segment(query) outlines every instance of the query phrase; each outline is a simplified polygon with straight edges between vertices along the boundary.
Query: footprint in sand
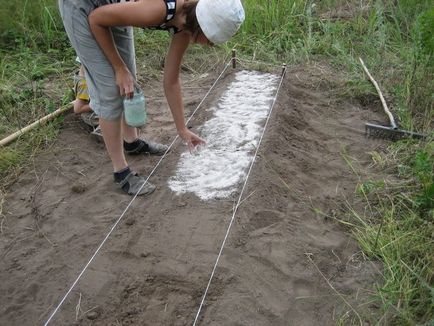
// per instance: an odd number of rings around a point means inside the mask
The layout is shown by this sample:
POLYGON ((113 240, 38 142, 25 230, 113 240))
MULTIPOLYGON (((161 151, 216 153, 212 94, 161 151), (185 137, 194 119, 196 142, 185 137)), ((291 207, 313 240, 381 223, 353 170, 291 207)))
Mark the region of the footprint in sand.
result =
POLYGON ((256 230, 268 227, 283 220, 283 213, 275 210, 261 210, 256 212, 255 213, 250 219, 249 224, 249 226, 254 230, 256 230))

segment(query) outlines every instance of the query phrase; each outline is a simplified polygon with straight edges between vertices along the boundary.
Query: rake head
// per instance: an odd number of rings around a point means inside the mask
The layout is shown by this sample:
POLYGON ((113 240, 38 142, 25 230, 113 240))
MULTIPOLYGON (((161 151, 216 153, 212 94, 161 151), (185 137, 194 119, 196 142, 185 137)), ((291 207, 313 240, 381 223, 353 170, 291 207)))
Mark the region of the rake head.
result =
POLYGON ((412 138, 416 139, 425 140, 427 136, 423 134, 402 130, 401 129, 366 123, 365 126, 365 135, 369 137, 374 137, 392 140, 393 141, 399 140, 405 138, 412 138))

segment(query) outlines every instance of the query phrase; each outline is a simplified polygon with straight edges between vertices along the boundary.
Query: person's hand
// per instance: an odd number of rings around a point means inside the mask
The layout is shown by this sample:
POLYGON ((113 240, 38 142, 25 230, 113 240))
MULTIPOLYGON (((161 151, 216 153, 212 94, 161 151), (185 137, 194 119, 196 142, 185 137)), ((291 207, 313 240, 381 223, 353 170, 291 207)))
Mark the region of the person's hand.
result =
POLYGON ((119 88, 121 97, 122 96, 124 96, 129 99, 133 98, 134 90, 136 84, 133 76, 126 66, 116 70, 115 73, 116 79, 116 83, 119 88))
POLYGON ((191 154, 193 152, 196 146, 205 144, 206 143, 204 139, 201 138, 189 130, 190 129, 185 128, 185 129, 179 132, 179 135, 186 143, 191 154))

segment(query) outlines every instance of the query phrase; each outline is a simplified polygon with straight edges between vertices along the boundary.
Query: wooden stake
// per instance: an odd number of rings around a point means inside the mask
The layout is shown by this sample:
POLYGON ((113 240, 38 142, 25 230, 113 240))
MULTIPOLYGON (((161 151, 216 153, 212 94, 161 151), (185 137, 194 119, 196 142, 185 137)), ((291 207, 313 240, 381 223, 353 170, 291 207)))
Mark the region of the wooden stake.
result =
POLYGON ((287 66, 286 63, 283 63, 282 68, 281 76, 283 76, 285 74, 287 66))
POLYGON ((44 124, 46 122, 53 119, 63 113, 69 110, 73 107, 72 102, 64 106, 49 114, 29 125, 10 135, 0 141, 0 146, 4 146, 8 144, 27 132, 39 126, 44 124))
POLYGON ((235 69, 236 67, 236 50, 234 49, 232 49, 232 68, 235 69))

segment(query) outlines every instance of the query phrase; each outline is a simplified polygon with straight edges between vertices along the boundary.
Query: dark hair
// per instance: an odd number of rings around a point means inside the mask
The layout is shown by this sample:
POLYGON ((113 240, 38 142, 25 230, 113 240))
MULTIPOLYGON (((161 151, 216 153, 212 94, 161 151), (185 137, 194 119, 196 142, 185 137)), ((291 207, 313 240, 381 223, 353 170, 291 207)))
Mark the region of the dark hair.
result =
POLYGON ((189 0, 184 2, 182 9, 186 17, 186 21, 184 25, 183 30, 187 31, 193 35, 196 33, 202 33, 202 31, 197 19, 196 14, 196 8, 198 1, 199 0, 189 0))

